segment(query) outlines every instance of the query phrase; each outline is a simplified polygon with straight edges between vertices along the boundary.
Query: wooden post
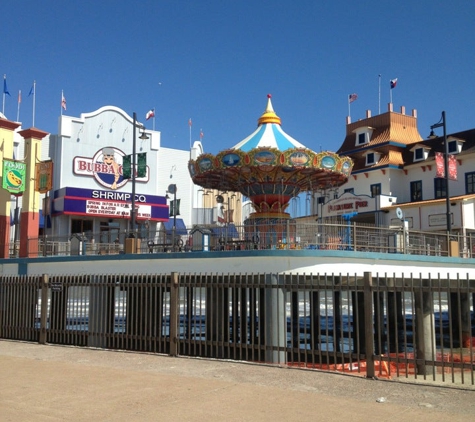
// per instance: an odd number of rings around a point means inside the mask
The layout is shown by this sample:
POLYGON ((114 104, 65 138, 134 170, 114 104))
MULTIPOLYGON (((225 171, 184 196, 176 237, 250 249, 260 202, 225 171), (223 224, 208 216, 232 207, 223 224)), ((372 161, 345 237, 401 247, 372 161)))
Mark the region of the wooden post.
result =
POLYGON ((43 276, 41 292, 41 298, 40 321, 40 327, 39 344, 46 344, 47 338, 47 321, 48 299, 49 281, 49 277, 46 273, 43 276))
POLYGON ((436 344, 435 343, 435 326, 433 306, 433 295, 429 288, 429 283, 424 280, 420 280, 421 284, 419 292, 415 292, 416 332, 416 349, 417 375, 429 375, 433 373, 434 369, 434 365, 428 364, 425 362, 433 362, 435 359, 436 344))
POLYGON ((372 276, 371 272, 364 272, 364 304, 365 326, 365 352, 367 368, 366 377, 369 378, 375 378, 374 352, 373 319, 373 305, 372 282, 372 276))
POLYGON ((170 356, 178 356, 178 335, 179 313, 178 305, 179 287, 179 278, 177 272, 171 272, 170 293, 170 313, 169 330, 170 352, 170 356))

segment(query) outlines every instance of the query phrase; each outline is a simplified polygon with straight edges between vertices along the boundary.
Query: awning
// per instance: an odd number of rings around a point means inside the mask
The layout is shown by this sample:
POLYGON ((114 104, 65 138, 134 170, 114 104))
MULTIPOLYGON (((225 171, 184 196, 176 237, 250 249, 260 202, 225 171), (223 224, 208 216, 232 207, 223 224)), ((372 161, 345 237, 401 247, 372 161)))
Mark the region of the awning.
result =
MULTIPOLYGON (((18 207, 17 216, 17 221, 15 221, 15 210, 11 210, 10 215, 10 226, 14 226, 16 222, 20 223, 20 217, 21 215, 20 210, 18 207)), ((44 223, 45 219, 44 218, 43 211, 39 209, 39 228, 44 228, 44 223)), ((51 228, 51 218, 48 214, 47 219, 47 228, 51 228)))
MULTIPOLYGON (((176 218, 175 233, 175 234, 180 235, 186 235, 188 234, 184 221, 180 218, 176 218)), ((166 231, 167 236, 168 235, 172 235, 173 231, 173 227, 174 223, 173 218, 168 221, 163 223, 166 231)))
POLYGON ((218 236, 216 237, 233 238, 237 238, 240 236, 239 235, 236 228, 234 224, 230 223, 229 225, 225 226, 215 227, 211 228, 213 235, 218 236))
MULTIPOLYGON (((45 224, 45 219, 42 210, 39 210, 39 228, 44 228, 45 224)), ((48 215, 46 217, 46 228, 51 228, 51 217, 52 216, 48 215)))

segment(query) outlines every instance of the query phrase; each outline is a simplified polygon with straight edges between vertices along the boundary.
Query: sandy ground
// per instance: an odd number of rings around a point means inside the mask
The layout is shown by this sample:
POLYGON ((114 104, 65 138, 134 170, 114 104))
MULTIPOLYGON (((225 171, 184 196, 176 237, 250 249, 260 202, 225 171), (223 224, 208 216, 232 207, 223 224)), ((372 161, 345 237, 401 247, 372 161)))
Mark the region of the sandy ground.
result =
POLYGON ((8 341, 0 341, 0 421, 272 421, 329 421, 348 420, 352 422, 369 420, 386 421, 475 421, 475 390, 389 381, 372 380, 339 374, 199 359, 175 358, 146 354, 86 349, 8 341))

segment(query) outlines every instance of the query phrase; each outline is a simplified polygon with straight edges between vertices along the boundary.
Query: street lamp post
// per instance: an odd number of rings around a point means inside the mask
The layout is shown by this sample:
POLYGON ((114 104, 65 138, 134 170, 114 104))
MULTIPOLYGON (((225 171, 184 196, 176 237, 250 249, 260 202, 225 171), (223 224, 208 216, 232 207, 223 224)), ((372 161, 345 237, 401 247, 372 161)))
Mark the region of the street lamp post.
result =
MULTIPOLYGON (((135 231, 136 216, 137 214, 135 201, 136 193, 136 137, 137 119, 136 112, 133 112, 133 134, 132 157, 131 179, 132 181, 132 190, 131 207, 132 205, 131 214, 131 232, 135 231)), ((144 140, 149 139, 145 132, 145 129, 143 125, 139 126, 143 129, 140 139, 144 140)))
POLYGON ((435 137, 433 129, 440 127, 444 128, 443 129, 444 150, 444 168, 446 185, 445 188, 446 210, 446 230, 448 235, 450 235, 451 229, 450 199, 449 186, 448 162, 449 156, 448 144, 447 140, 446 127, 446 118, 445 111, 442 111, 442 115, 441 120, 437 123, 430 126, 431 132, 429 138, 435 137))
POLYGON ((176 195, 177 189, 176 184, 169 184, 167 192, 173 194, 173 219, 172 240, 172 251, 175 251, 175 247, 176 229, 176 222, 177 208, 176 195))
POLYGON ((133 112, 133 135, 132 158, 132 167, 131 171, 132 185, 132 198, 131 221, 131 231, 133 232, 135 229, 135 221, 136 217, 135 204, 136 180, 136 173, 135 169, 136 163, 136 114, 137 113, 133 112))

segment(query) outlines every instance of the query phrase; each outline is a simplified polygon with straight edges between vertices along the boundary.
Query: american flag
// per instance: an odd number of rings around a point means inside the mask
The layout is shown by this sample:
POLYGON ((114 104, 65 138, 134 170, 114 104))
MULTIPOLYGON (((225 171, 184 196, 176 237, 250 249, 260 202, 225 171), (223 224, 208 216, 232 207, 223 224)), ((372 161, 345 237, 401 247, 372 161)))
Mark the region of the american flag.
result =
POLYGON ((352 93, 354 94, 349 94, 348 100, 349 98, 349 103, 351 103, 357 100, 358 96, 356 93, 352 93))

